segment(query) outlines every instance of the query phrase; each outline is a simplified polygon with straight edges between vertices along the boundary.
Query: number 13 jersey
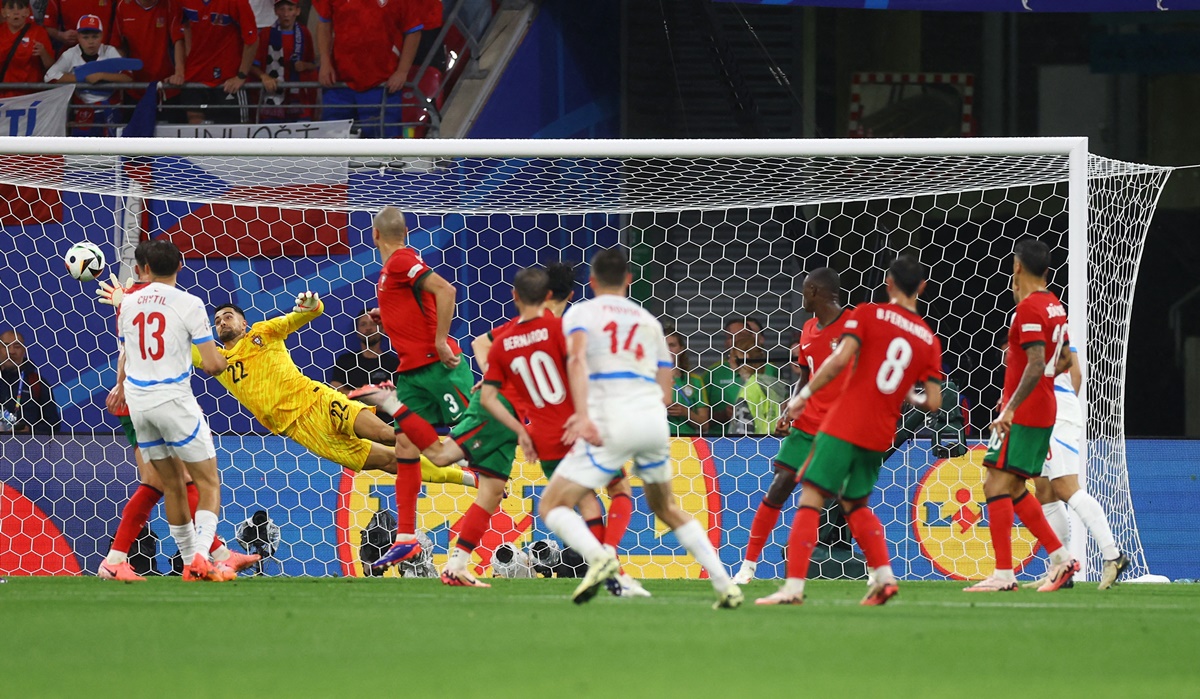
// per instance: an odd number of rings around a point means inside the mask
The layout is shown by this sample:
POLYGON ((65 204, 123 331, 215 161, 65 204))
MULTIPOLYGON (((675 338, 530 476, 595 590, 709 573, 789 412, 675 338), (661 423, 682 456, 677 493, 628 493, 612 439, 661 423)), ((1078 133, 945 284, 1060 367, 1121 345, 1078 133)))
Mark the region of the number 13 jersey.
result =
POLYGON ((910 388, 918 383, 941 378, 941 346, 938 338, 919 315, 896 304, 867 303, 856 307, 846 321, 843 337, 854 336, 859 342, 858 355, 840 396, 822 423, 821 431, 865 449, 880 452, 892 447, 903 402, 910 388))
POLYGON ((1017 305, 1008 334, 1005 377, 1002 398, 1002 407, 1007 404, 1019 384, 1028 362, 1026 351, 1031 346, 1042 345, 1046 362, 1046 369, 1032 392, 1014 413, 1014 423, 1030 427, 1044 428, 1053 426, 1056 419, 1057 405, 1054 393, 1054 369, 1063 345, 1068 344, 1066 311, 1055 294, 1047 290, 1039 290, 1030 294, 1017 305))
POLYGON ((587 334, 587 359, 589 371, 589 409, 625 409, 627 403, 656 404, 663 408, 664 418, 663 391, 656 381, 657 369, 674 367, 674 360, 667 346, 661 324, 655 317, 628 298, 612 295, 604 295, 574 305, 563 315, 563 331, 568 338, 578 331, 587 334))
POLYGON ((214 340, 211 327, 200 299, 173 286, 155 282, 126 294, 118 312, 118 338, 125 346, 125 398, 131 409, 144 411, 174 400, 193 396, 190 380, 192 373, 192 345, 214 340))

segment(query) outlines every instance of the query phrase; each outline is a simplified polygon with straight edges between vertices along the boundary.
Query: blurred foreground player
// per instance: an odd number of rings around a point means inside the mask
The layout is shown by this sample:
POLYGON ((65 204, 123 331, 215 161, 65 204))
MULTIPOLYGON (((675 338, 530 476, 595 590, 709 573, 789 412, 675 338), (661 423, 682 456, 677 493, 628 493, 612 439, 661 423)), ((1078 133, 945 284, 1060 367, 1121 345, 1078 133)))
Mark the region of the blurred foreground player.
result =
POLYGON ((941 343, 916 311, 917 299, 925 286, 925 271, 916 259, 903 255, 890 264, 886 279, 889 302, 861 304, 849 314, 837 350, 790 402, 789 411, 793 418, 801 416, 811 398, 853 364, 843 389, 816 436, 807 460, 798 476, 804 485, 787 545, 787 580, 778 592, 755 602, 760 605, 802 604, 809 565, 817 541, 820 510, 827 498, 839 497, 852 535, 865 554, 869 573, 868 590, 862 605, 882 605, 898 593, 882 524, 867 504, 888 451, 891 447, 904 400, 925 411, 937 410, 941 403, 940 383, 941 343), (924 394, 914 390, 923 383, 924 394))

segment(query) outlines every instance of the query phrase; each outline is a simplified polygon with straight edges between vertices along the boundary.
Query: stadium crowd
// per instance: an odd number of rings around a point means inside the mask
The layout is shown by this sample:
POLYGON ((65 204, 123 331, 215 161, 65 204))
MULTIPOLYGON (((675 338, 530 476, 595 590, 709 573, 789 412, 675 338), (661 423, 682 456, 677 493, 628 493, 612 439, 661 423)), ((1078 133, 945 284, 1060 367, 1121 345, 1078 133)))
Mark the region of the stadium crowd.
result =
MULTIPOLYGON (((401 137, 401 100, 405 85, 424 78, 417 70, 427 63, 429 72, 439 80, 448 66, 441 0, 50 0, 4 0, 0 34, 0 84, 0 99, 30 93, 32 83, 83 83, 72 96, 71 135, 112 135, 145 93, 141 89, 115 89, 114 83, 160 83, 158 122, 198 124, 279 123, 314 119, 331 120, 354 119, 362 137, 401 137)), ((463 3, 463 13, 491 12, 491 0, 463 3)))

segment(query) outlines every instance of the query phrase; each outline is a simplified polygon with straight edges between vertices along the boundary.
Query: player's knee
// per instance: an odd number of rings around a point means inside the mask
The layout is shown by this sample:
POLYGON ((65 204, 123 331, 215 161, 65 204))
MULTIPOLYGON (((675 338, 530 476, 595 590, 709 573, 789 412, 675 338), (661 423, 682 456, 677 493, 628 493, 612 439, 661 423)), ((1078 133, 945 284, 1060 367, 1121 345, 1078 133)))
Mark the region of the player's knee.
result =
POLYGON ((765 499, 774 506, 780 506, 789 497, 796 487, 796 473, 785 469, 777 469, 773 480, 769 488, 765 499))
POLYGON ((1081 489, 1075 479, 1070 477, 1062 477, 1051 482, 1053 494, 1057 499, 1065 502, 1069 500, 1081 489))

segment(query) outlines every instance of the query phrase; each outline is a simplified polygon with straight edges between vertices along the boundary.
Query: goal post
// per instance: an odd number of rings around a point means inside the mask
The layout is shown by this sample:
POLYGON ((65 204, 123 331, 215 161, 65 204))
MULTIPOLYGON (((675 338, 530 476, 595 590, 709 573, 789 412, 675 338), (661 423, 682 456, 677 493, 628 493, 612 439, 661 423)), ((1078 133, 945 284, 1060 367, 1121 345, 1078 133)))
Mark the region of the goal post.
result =
MULTIPOLYGON (((327 299, 327 313, 288 340, 295 364, 309 377, 323 382, 338 355, 358 348, 353 319, 372 304, 380 264, 370 238, 370 214, 389 204, 409 213, 413 244, 460 292, 453 333, 463 344, 513 315, 508 284, 519 267, 561 259, 584 264, 596 249, 624 244, 634 260, 637 297, 683 336, 696 384, 715 412, 738 401, 731 371, 698 370, 727 362, 724 319, 751 316, 765 325, 754 344, 773 369, 746 370, 782 393, 792 378, 791 347, 805 318, 798 286, 805 272, 827 264, 841 272, 844 303, 873 300, 892 256, 915 249, 932 274, 921 309, 941 337, 963 412, 964 432, 948 440, 920 423, 887 462, 875 500, 901 575, 912 579, 973 578, 990 572, 979 446, 1001 378, 997 340, 1014 308, 1008 284, 1012 246, 1023 234, 1041 237, 1054 252, 1052 287, 1067 302, 1071 337, 1085 363, 1086 483, 1108 512, 1119 545, 1134 561, 1133 575, 1147 574, 1128 484, 1123 422, 1125 362, 1132 291, 1149 222, 1170 170, 1090 156, 1085 138, 768 140, 452 140, 0 138, 0 221, 15 241, 0 254, 2 326, 20 329, 62 415, 55 436, 0 437, 0 492, 28 501, 21 525, 65 544, 27 543, 0 556, 27 572, 72 573, 67 548, 82 570, 95 570, 135 476, 103 402, 115 376, 111 310, 93 303, 91 289, 62 274, 59 258, 71 244, 85 239, 100 245, 110 263, 128 258, 138 236, 165 237, 179 243, 187 256, 181 282, 211 306, 233 298, 256 321, 287 311, 295 292, 311 288, 327 299), (74 464, 96 461, 83 487, 74 464)), ((213 380, 192 383, 215 429, 228 502, 220 534, 262 509, 282 531, 273 572, 292 575, 362 574, 357 552, 372 513, 393 506, 389 478, 343 471, 262 428, 213 380)), ((672 445, 681 502, 706 528, 728 565, 738 561, 780 441, 713 422, 698 436, 681 432, 672 445)), ((480 555, 483 568, 501 542, 522 546, 550 534, 532 513, 544 481, 535 465, 522 463, 480 555)), ((697 569, 640 502, 622 548, 629 566, 646 577, 697 576, 697 569)), ((460 486, 427 483, 420 522, 441 561, 474 492, 460 486)), ((822 538, 821 575, 860 575, 861 560, 832 515, 822 538)), ((794 495, 765 554, 759 576, 780 575, 794 495)), ((1018 527, 1017 557, 1028 571, 1040 567, 1029 533, 1018 527)), ((1100 554, 1077 529, 1072 544, 1097 572, 1100 554)), ((578 265, 576 299, 587 294, 585 264, 578 265)))

